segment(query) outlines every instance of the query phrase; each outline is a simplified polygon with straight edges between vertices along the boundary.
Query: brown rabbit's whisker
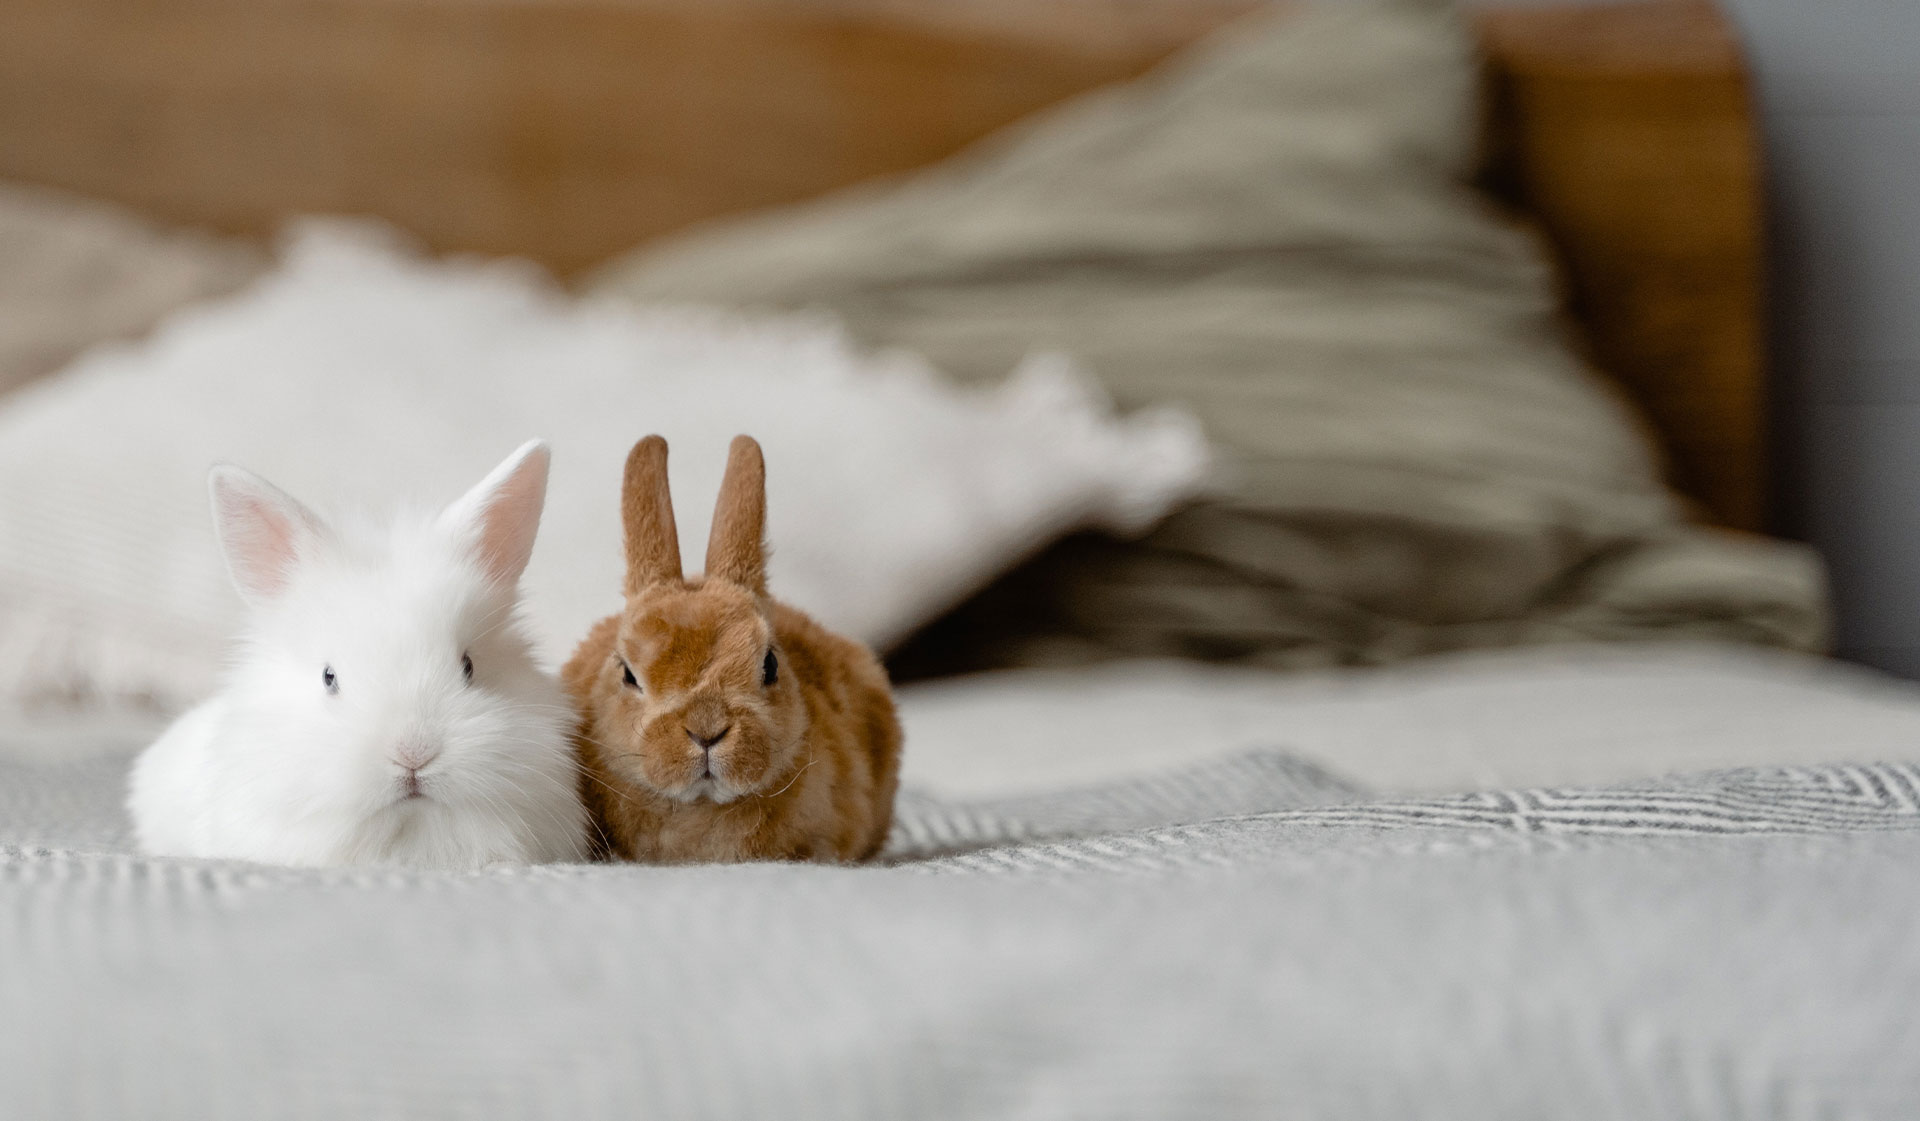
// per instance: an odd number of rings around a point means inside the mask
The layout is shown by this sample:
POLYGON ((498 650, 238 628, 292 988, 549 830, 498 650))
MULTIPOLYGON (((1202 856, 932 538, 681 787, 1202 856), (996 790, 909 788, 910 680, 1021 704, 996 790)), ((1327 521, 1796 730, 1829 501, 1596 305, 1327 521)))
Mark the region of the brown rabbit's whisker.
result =
MULTIPOLYGON (((575 759, 570 761, 578 774, 594 782, 629 805, 640 806, 644 804, 625 791, 607 782, 583 763, 575 759)), ((582 739, 610 755, 616 754, 610 746, 580 730, 577 734, 582 739)), ((624 753, 626 757, 639 757, 630 753, 624 753)))
POLYGON ((806 763, 798 769, 788 783, 779 790, 769 794, 756 794, 756 798, 775 798, 787 792, 798 780, 800 776, 816 762, 810 753, 806 763))

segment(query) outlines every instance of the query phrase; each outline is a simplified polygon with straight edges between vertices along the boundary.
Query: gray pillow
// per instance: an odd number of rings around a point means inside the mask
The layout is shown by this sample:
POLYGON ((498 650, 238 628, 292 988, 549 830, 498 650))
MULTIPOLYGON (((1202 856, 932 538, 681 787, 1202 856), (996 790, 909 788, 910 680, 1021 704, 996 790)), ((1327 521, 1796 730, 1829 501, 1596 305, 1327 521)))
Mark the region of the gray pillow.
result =
POLYGON ((36 187, 0 183, 0 394, 51 371, 94 344, 139 335, 178 308, 237 290, 267 267, 267 254, 247 243, 192 231, 162 229, 111 207, 36 187))
POLYGON ((1111 652, 1250 658, 1280 664, 1378 661, 1429 650, 1565 638, 1724 637, 1811 649, 1826 643, 1827 615, 1818 561, 1799 547, 1686 524, 1682 504, 1664 488, 1646 428, 1614 388, 1587 366, 1562 327, 1554 270, 1538 239, 1475 191, 1478 65, 1472 32, 1448 4, 1393 0, 1261 14, 1137 82, 1068 102, 927 171, 698 231, 617 260, 590 284, 602 295, 834 311, 868 344, 920 351, 957 379, 996 379, 1031 348, 1064 349, 1092 369, 1124 405, 1177 400, 1198 414, 1224 455, 1212 495, 1137 542, 1077 538, 1036 559, 921 643, 918 655, 940 669, 1111 652))

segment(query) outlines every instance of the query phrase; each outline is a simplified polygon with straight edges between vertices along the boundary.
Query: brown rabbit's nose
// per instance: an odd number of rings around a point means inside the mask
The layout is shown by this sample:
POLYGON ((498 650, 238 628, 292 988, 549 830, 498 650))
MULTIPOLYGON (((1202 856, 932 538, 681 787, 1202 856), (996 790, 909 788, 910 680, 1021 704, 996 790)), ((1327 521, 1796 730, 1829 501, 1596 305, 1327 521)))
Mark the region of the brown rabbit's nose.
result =
POLYGON ((709 749, 723 738, 730 730, 730 724, 720 728, 717 732, 704 735, 690 727, 686 729, 688 737, 699 747, 703 750, 709 749))

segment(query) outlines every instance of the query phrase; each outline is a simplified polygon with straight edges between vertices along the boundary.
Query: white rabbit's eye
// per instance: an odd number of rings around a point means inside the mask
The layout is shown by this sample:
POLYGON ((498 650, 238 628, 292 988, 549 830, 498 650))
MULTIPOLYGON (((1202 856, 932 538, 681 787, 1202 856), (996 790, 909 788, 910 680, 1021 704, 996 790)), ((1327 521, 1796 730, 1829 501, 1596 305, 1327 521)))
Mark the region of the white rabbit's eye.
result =
POLYGON ((474 672, 474 667, 470 654, 463 653, 461 661, 463 675, 466 683, 471 684, 473 680, 474 672))
POLYGON ((323 667, 322 681, 327 694, 337 694, 339 690, 337 677, 330 664, 323 667))
POLYGON ((763 687, 771 687, 777 682, 778 666, 776 655, 772 650, 768 650, 764 658, 762 667, 763 687))
POLYGON ((639 683, 630 666, 622 659, 623 673, 623 681, 625 685, 636 689, 640 688, 639 683))

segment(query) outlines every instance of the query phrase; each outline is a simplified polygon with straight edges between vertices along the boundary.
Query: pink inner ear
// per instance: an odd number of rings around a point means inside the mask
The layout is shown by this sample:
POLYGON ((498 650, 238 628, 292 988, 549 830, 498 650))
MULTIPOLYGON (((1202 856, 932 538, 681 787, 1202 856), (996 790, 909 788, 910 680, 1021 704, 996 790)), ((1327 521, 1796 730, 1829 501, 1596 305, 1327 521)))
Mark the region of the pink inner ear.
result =
POLYGON ((257 598, 268 598, 279 594, 287 585, 299 554, 299 528, 279 506, 256 495, 225 490, 221 494, 222 518, 235 577, 249 594, 257 598))
POLYGON ((516 583, 529 560, 544 500, 544 481, 537 471, 521 470, 507 480, 483 511, 476 556, 489 579, 508 584, 516 583))

